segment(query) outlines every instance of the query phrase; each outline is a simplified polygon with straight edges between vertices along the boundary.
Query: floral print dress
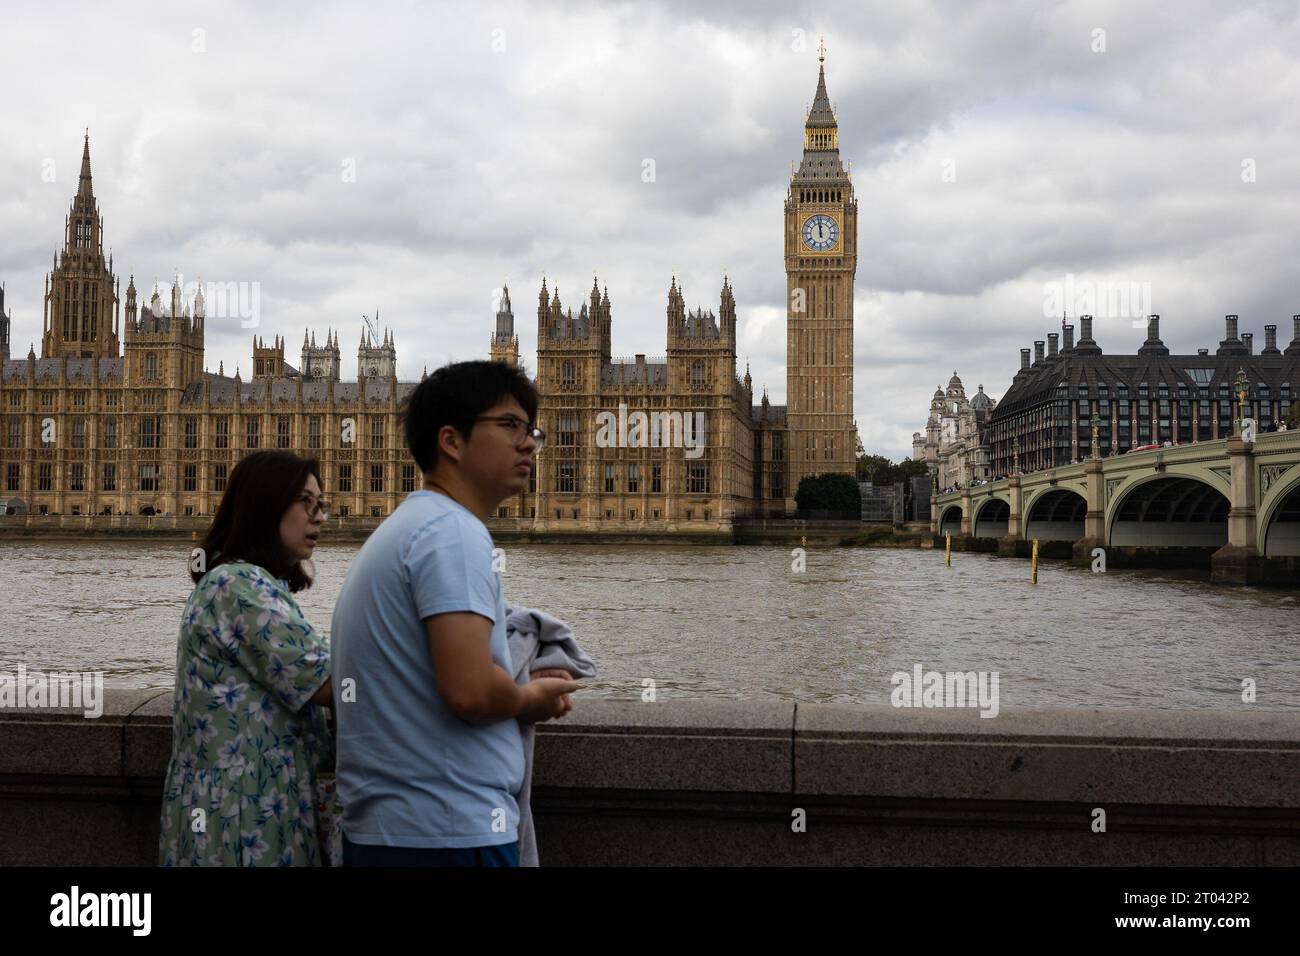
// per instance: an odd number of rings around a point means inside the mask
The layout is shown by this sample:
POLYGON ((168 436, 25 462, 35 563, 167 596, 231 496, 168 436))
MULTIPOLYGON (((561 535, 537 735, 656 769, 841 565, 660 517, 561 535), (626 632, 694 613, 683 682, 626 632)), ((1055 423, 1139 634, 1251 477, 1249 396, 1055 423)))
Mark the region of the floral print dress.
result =
POLYGON ((324 709, 307 702, 329 676, 329 643, 305 620, 286 583, 255 564, 234 561, 211 568, 198 583, 186 605, 178 639, 172 751, 164 785, 159 852, 161 865, 322 865, 322 840, 329 825, 319 810, 318 768, 332 772, 332 739, 324 709))

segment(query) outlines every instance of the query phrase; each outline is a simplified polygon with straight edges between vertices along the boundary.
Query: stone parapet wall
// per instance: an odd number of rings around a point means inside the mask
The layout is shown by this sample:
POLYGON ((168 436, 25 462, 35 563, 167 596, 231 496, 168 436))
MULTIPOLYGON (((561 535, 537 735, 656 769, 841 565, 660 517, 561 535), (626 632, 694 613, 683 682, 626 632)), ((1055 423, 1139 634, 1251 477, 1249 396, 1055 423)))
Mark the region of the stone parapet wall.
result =
MULTIPOLYGON (((572 716, 539 728, 534 802, 542 861, 550 865, 963 864, 1297 866, 1300 854, 1300 711, 1003 710, 990 720, 973 710, 937 710, 745 701, 579 701, 572 716), (1106 833, 1092 830, 1096 808, 1106 812, 1106 833)), ((170 748, 171 690, 108 690, 103 716, 93 720, 61 711, 0 709, 0 864, 154 864, 162 778, 170 748)))

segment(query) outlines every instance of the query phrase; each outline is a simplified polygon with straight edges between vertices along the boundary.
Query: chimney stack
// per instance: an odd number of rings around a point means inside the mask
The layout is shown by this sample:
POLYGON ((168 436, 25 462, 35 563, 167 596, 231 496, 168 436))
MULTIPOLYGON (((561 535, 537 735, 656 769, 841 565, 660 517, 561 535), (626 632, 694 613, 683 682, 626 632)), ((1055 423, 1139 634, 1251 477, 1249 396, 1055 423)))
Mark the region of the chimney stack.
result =
POLYGON ((1277 347, 1277 325, 1268 323, 1265 327, 1265 346, 1261 354, 1280 354, 1280 350, 1277 347))
POLYGON ((1020 351, 1021 359, 1021 371, 1030 369, 1030 349, 1026 348, 1022 348, 1020 351))
POLYGON ((1034 343, 1034 352, 1035 358, 1034 365, 1038 365, 1042 363, 1044 359, 1044 341, 1040 340, 1036 340, 1034 343))
POLYGON ((1228 313, 1225 317, 1225 337, 1215 354, 1220 355, 1245 355, 1250 354, 1244 338, 1238 336, 1238 315, 1228 313))
POLYGON ((1071 351, 1074 347, 1074 325, 1070 324, 1064 326, 1064 330, 1063 351, 1071 351))
POLYGON ((1147 339, 1138 351, 1138 355, 1168 355, 1169 352, 1160 339, 1159 326, 1159 315, 1153 314, 1148 316, 1148 326, 1147 339))
POLYGON ((1058 347, 1059 333, 1048 333, 1048 357, 1053 359, 1057 357, 1058 353, 1058 347))
POLYGON ((1243 333, 1241 337, 1242 341, 1245 346, 1247 355, 1253 355, 1253 333, 1243 333))
POLYGON ((1284 353, 1289 355, 1300 354, 1300 315, 1293 315, 1293 338, 1284 353))
POLYGON ((1093 339, 1092 325, 1093 315, 1080 315, 1081 329, 1081 335, 1074 347, 1074 351, 1078 354, 1087 355, 1099 355, 1103 352, 1093 339))

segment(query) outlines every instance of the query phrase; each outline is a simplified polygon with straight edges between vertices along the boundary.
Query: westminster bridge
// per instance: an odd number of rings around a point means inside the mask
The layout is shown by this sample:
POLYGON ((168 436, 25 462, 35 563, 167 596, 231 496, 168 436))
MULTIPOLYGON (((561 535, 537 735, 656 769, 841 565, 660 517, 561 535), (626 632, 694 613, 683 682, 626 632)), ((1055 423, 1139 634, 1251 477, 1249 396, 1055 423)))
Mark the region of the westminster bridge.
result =
POLYGON ((1240 584, 1273 583, 1300 585, 1300 432, 1259 433, 1253 442, 1230 438, 1087 459, 1079 463, 1011 477, 931 497, 931 530, 970 550, 996 550, 1004 554, 1026 555, 1032 541, 1051 545, 1048 553, 1067 554, 1080 563, 1090 562, 1096 548, 1105 549, 1106 560, 1119 566, 1209 566, 1214 580, 1240 584))

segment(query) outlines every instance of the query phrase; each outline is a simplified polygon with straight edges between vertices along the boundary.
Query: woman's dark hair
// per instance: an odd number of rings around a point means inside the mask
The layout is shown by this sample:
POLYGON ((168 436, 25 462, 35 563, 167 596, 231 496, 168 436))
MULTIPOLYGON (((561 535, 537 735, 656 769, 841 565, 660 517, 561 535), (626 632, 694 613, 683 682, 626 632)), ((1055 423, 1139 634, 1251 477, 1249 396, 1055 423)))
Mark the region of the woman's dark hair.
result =
POLYGON ((500 362, 484 361, 466 361, 443 366, 416 386, 403 406, 404 426, 408 448, 422 472, 430 472, 438 460, 438 434, 442 427, 450 424, 468 441, 477 417, 508 397, 516 398, 531 422, 535 420, 538 406, 538 395, 533 385, 520 369, 500 362))
POLYGON ((293 593, 311 586, 312 578, 302 563, 287 553, 280 538, 280 525, 286 511, 299 500, 309 475, 320 481, 319 463, 314 459, 304 458, 288 451, 263 450, 247 455, 236 464, 213 520, 200 545, 207 562, 204 571, 191 571, 191 577, 197 583, 207 570, 227 562, 246 561, 262 567, 277 578, 287 580, 293 593))

